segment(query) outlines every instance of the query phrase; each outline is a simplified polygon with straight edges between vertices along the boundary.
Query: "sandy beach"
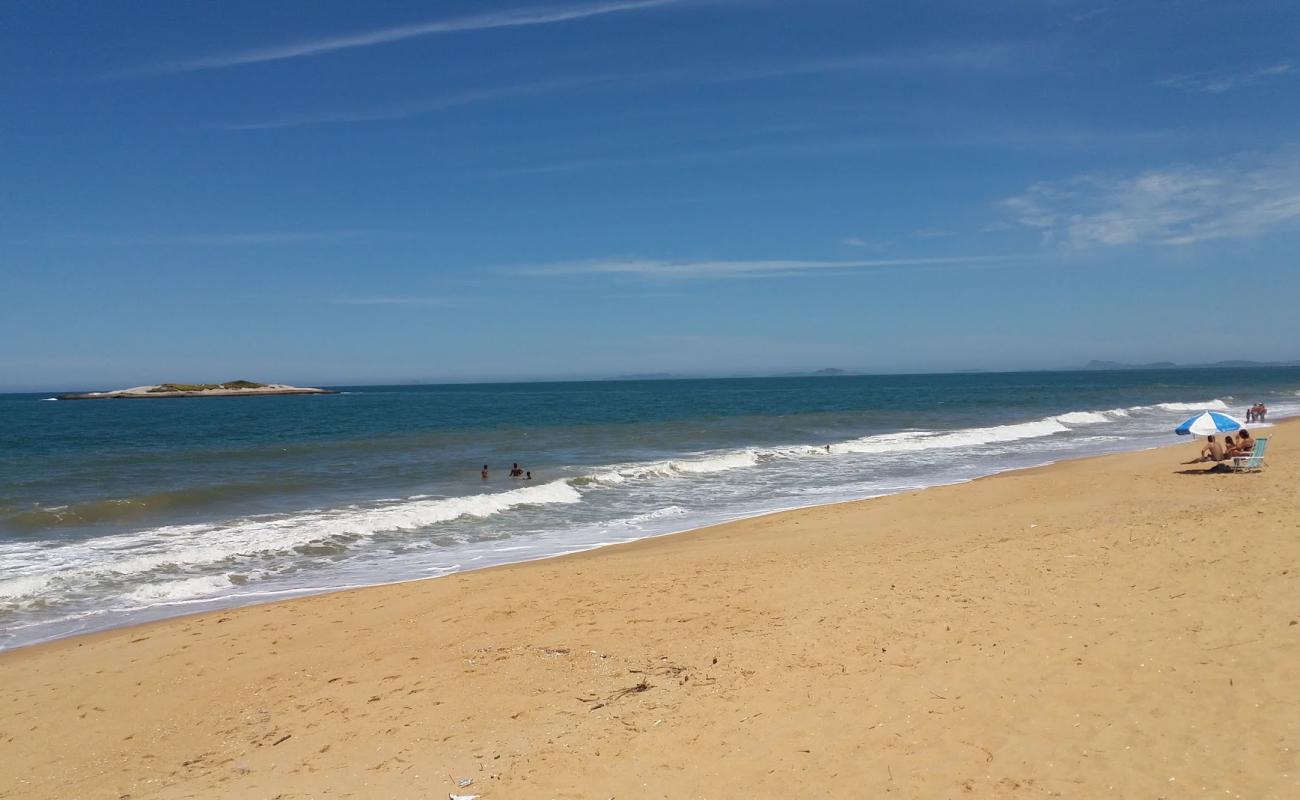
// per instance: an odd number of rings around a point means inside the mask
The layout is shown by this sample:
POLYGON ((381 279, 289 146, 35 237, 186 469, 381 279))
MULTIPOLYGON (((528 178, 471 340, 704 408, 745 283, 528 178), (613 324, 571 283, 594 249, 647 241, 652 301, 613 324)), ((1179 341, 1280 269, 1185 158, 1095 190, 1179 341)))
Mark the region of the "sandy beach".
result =
POLYGON ((491 798, 1180 797, 1289 798, 1300 796, 1300 442, 1300 423, 1271 428, 1270 469, 1259 475, 1183 475, 1194 444, 1083 460, 880 499, 794 511, 552 560, 172 620, 0 653, 0 798, 441 798, 453 793, 491 798))

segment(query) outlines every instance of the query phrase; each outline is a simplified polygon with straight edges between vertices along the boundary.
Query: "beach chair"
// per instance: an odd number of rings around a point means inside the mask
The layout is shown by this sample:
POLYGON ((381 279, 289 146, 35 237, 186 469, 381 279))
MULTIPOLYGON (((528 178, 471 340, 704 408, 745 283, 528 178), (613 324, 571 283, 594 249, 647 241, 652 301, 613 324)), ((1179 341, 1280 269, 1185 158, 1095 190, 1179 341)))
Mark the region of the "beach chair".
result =
POLYGON ((1265 436, 1256 437, 1254 446, 1249 456, 1238 456, 1230 459, 1229 466, 1233 472, 1254 472, 1261 471, 1266 466, 1264 459, 1269 437, 1265 436))

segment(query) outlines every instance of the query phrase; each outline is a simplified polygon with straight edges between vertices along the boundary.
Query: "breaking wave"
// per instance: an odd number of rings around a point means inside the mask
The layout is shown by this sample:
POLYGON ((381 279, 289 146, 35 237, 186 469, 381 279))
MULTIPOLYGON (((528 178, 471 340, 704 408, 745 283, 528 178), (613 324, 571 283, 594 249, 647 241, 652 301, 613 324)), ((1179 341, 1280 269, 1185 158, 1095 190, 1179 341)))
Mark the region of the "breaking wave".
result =
POLYGON ((931 431, 918 431, 870 436, 831 446, 832 452, 859 453, 895 453, 947 448, 956 448, 1008 442, 1047 436, 1071 430, 1053 418, 1024 423, 941 432, 931 431))
POLYGON ((586 480, 607 484, 622 484, 629 480, 637 480, 659 477, 679 477, 691 475, 702 475, 755 466, 760 462, 760 456, 757 450, 747 449, 741 451, 715 454, 693 459, 670 460, 618 466, 590 477, 586 480))
POLYGON ((1084 425, 1104 423, 1110 421, 1110 419, 1105 412, 1085 411, 1071 412, 1054 417, 1057 421, 1068 425, 1084 425))
POLYGON ((158 583, 145 584, 124 595, 127 600, 143 605, 157 604, 182 601, 216 593, 236 585, 227 575, 195 577, 158 583))
MULTIPOLYGON (((1185 403, 1173 402, 1157 404, 1155 407, 1165 411, 1188 412, 1211 410, 1224 411, 1228 410, 1227 404, 1222 400, 1217 398, 1197 403, 1185 403)), ((1136 407, 1140 409, 1145 407, 1136 407)))
MULTIPOLYGON (((523 505, 567 504, 581 502, 581 493, 567 482, 562 480, 498 493, 423 500, 408 500, 380 506, 356 506, 277 517, 250 518, 225 525, 168 526, 140 532, 101 537, 45 551, 43 572, 0 580, 0 603, 33 597, 52 588, 71 588, 108 579, 119 582, 125 577, 165 570, 175 571, 231 563, 240 558, 293 551, 309 554, 327 554, 352 540, 381 533, 418 529, 467 516, 486 517, 523 505)), ((15 574, 24 566, 12 557, 0 561, 0 573, 15 574)))

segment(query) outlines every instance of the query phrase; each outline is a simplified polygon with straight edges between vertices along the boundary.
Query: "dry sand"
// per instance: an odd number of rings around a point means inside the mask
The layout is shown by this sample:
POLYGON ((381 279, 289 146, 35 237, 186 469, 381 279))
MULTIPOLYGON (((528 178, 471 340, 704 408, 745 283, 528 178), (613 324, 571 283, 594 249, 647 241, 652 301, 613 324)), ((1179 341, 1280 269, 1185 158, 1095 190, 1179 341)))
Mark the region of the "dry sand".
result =
POLYGON ((1079 461, 890 498, 792 512, 550 561, 191 617, 33 647, 0 656, 0 798, 443 798, 453 792, 492 798, 794 798, 957 797, 1300 798, 1300 527, 1300 423, 1274 427, 1270 469, 1262 475, 1182 475, 1195 444, 1079 461))

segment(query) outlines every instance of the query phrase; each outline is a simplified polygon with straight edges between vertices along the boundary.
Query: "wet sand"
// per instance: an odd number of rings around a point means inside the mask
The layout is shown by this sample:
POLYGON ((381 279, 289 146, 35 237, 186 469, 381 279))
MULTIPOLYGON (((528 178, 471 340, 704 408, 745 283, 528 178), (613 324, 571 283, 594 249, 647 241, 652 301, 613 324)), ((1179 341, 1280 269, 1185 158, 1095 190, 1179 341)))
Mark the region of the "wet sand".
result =
POLYGON ((1270 468, 1258 476, 1181 474, 1196 444, 1083 460, 887 498, 790 512, 547 561, 164 621, 0 654, 0 798, 442 798, 453 792, 490 798, 1139 797, 1293 798, 1300 795, 1300 443, 1300 424, 1271 428, 1270 468))

